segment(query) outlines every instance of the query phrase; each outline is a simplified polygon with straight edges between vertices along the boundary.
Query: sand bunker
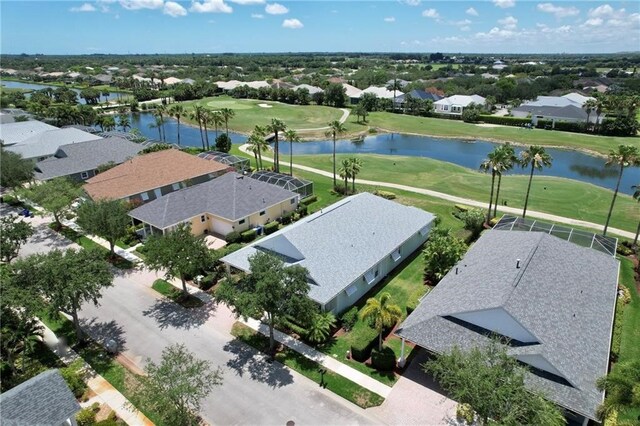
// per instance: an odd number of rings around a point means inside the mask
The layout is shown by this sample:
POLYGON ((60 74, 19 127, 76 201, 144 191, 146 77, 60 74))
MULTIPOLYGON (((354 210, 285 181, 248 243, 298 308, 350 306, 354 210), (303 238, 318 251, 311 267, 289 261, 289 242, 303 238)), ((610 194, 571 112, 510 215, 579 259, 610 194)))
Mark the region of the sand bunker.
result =
POLYGON ((264 108, 272 108, 272 105, 270 105, 265 103, 262 103, 258 104, 259 107, 264 108))

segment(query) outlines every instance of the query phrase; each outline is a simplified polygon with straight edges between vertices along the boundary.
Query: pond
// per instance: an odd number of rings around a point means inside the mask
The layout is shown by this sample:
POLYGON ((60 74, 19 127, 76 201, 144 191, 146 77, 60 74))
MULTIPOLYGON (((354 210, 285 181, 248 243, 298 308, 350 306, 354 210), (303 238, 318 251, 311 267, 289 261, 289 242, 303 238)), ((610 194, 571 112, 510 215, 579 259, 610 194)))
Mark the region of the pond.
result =
MULTIPOLYGON (((423 157, 449 162, 475 170, 479 168, 487 154, 500 144, 484 141, 468 141, 453 139, 443 139, 423 136, 396 134, 382 134, 366 137, 362 142, 354 142, 350 140, 341 140, 336 142, 336 153, 368 154, 376 154, 423 157)), ((553 158, 553 166, 535 174, 566 178, 588 183, 614 190, 619 170, 615 167, 605 167, 605 159, 576 151, 548 148, 546 150, 553 158)), ((332 154, 332 141, 326 140, 293 144, 293 155, 332 154)), ((144 135, 153 139, 158 139, 158 130, 149 125, 155 125, 155 120, 150 113, 133 114, 132 125, 139 128, 144 135)), ((640 168, 626 168, 620 186, 620 193, 633 194, 632 185, 640 184, 640 168)), ((181 124, 181 142, 183 146, 201 146, 199 128, 181 124)), ((165 125, 167 141, 177 142, 177 126, 175 120, 169 118, 165 125)), ((244 143, 248 137, 235 133, 229 133, 233 143, 244 143)), ((515 168, 509 174, 527 175, 530 169, 515 168)), ((284 155, 289 154, 289 143, 283 143, 279 148, 284 155)), ((215 132, 209 131, 210 144, 214 144, 215 132)), ((522 151, 523 147, 515 147, 517 155, 522 151)))
MULTIPOLYGON (((11 81, 2 80, 2 86, 8 88, 31 90, 39 90, 47 88, 57 89, 60 86, 55 86, 43 84, 11 81)), ((111 92, 107 98, 110 101, 116 100, 122 97, 129 97, 130 95, 125 93, 119 92, 111 92)), ((78 96, 78 102, 85 105, 85 100, 78 96)), ((81 90, 74 88, 70 89, 74 91, 79 94, 81 90)), ((101 96, 100 101, 104 101, 104 96, 101 96)))

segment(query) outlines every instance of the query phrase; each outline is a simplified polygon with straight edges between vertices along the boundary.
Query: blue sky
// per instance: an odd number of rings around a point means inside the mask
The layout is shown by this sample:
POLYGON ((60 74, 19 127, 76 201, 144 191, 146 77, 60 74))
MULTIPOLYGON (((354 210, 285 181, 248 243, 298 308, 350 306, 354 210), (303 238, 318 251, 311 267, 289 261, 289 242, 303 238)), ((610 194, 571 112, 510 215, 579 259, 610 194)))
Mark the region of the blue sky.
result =
POLYGON ((443 1, 397 0, 390 1, 317 1, 215 0, 182 1, 160 0, 124 0, 58 1, 0 0, 1 53, 81 54, 102 53, 178 53, 343 51, 503 53, 596 53, 640 50, 640 1, 533 1, 529 0, 443 1))

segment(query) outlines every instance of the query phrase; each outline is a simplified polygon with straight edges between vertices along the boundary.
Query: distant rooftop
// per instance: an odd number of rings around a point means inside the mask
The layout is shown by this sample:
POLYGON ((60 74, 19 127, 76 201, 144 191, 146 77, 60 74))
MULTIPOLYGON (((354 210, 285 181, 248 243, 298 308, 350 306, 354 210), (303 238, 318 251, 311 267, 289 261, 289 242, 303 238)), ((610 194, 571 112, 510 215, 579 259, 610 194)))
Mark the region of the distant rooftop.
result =
POLYGON ((30 120, 31 121, 9 123, 3 124, 0 128, 0 139, 5 147, 6 146, 17 144, 22 142, 29 138, 49 130, 55 130, 58 128, 40 121, 30 120))

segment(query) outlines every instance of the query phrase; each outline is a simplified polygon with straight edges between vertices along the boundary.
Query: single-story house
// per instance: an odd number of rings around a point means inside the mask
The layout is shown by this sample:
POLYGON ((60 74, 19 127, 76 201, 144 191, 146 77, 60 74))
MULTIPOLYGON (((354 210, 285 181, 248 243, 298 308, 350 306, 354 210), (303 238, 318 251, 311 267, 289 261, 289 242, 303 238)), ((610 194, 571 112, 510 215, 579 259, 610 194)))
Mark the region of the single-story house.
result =
POLYGON ((302 89, 307 89, 310 95, 312 95, 316 93, 321 93, 325 91, 322 88, 314 86, 307 84, 299 84, 301 85, 294 86, 293 89, 295 91, 302 89))
POLYGON ((254 180, 233 171, 215 179, 173 192, 132 210, 129 215, 145 224, 145 232, 168 232, 181 223, 189 223, 193 234, 198 235, 210 233, 224 236, 234 231, 240 232, 260 226, 277 219, 287 212, 293 212, 298 206, 300 195, 271 184, 254 180))
POLYGON ((77 144, 72 144, 60 146, 53 157, 35 163, 35 179, 44 181, 59 177, 68 177, 76 181, 84 181, 98 174, 98 167, 110 163, 117 165, 135 156, 146 147, 119 137, 111 137, 77 144))
POLYGON ((594 100, 595 98, 584 96, 580 94, 576 93, 570 93, 563 96, 539 96, 533 101, 528 101, 523 103, 523 105, 534 106, 549 106, 554 107, 575 106, 582 108, 585 102, 589 100, 594 100))
POLYGON ((320 305, 323 310, 338 314, 351 306, 422 245, 427 239, 435 218, 432 214, 414 207, 405 206, 369 193, 360 193, 346 198, 235 252, 221 259, 228 267, 249 273, 249 258, 259 251, 267 251, 280 256, 287 265, 299 265, 308 269, 309 297, 320 305))
POLYGON ((465 107, 467 107, 472 104, 481 105, 485 105, 486 101, 484 97, 477 95, 452 95, 454 96, 447 97, 434 102, 434 112, 440 114, 457 115, 461 115, 465 107))
POLYGON ((169 149, 134 157, 117 166, 95 176, 87 180, 83 188, 89 197, 95 200, 100 199, 121 199, 141 204, 155 199, 185 187, 208 181, 228 171, 228 166, 217 162, 199 158, 176 149, 169 149))
POLYGON ((60 373, 56 368, 42 373, 1 394, 0 399, 0 423, 4 426, 46 425, 65 426, 77 426, 75 415, 82 409, 60 373))
MULTIPOLYGON (((575 105, 559 106, 544 106, 522 105, 511 110, 512 116, 522 118, 530 117, 533 125, 537 125, 539 120, 549 120, 553 122, 558 121, 580 123, 586 123, 588 118, 590 123, 595 123, 598 117, 594 111, 589 114, 583 109, 575 105)), ((599 118, 600 123, 603 120, 604 116, 601 114, 599 118)))
POLYGON ((350 104, 357 104, 361 95, 362 92, 363 91, 353 86, 346 83, 341 83, 342 86, 345 90, 346 96, 349 98, 350 104))
POLYGON ((589 419, 597 420, 596 410, 605 395, 595 387, 597 379, 607 374, 617 291, 619 263, 612 255, 587 247, 583 247, 544 232, 506 231, 494 229, 483 234, 468 252, 421 302, 395 332, 402 338, 402 346, 407 339, 435 354, 446 353, 456 346, 464 350, 488 344, 492 336, 503 336, 507 353, 529 368, 525 378, 526 387, 544 392, 547 398, 568 411, 568 417, 585 425, 589 419))
POLYGON ((0 128, 0 143, 5 147, 18 144, 36 135, 52 130, 58 129, 57 127, 35 120, 29 120, 29 121, 9 123, 3 124, 0 128))
POLYGON ((64 145, 80 143, 102 139, 100 136, 74 128, 64 128, 60 129, 56 128, 55 129, 37 133, 32 136, 6 148, 8 150, 19 154, 25 159, 31 159, 34 161, 40 161, 52 156, 56 153, 59 147, 64 145))
POLYGON ((596 99, 595 98, 587 96, 585 96, 579 93, 574 92, 563 95, 562 97, 570 100, 576 103, 582 107, 588 101, 593 101, 596 99))
POLYGON ((170 77, 163 79, 163 83, 168 86, 174 85, 182 82, 182 80, 175 77, 170 77))
MULTIPOLYGON (((394 94, 393 90, 390 90, 385 87, 371 86, 361 91, 360 97, 366 93, 370 93, 375 94, 378 98, 385 99, 394 99, 394 94)), ((395 96, 397 97, 404 94, 399 90, 396 90, 395 96)))
POLYGON ((396 102, 398 105, 402 105, 406 102, 406 98, 408 95, 414 99, 423 100, 430 100, 435 102, 443 98, 437 94, 426 92, 428 91, 416 89, 411 91, 408 93, 400 95, 396 97, 396 102))

